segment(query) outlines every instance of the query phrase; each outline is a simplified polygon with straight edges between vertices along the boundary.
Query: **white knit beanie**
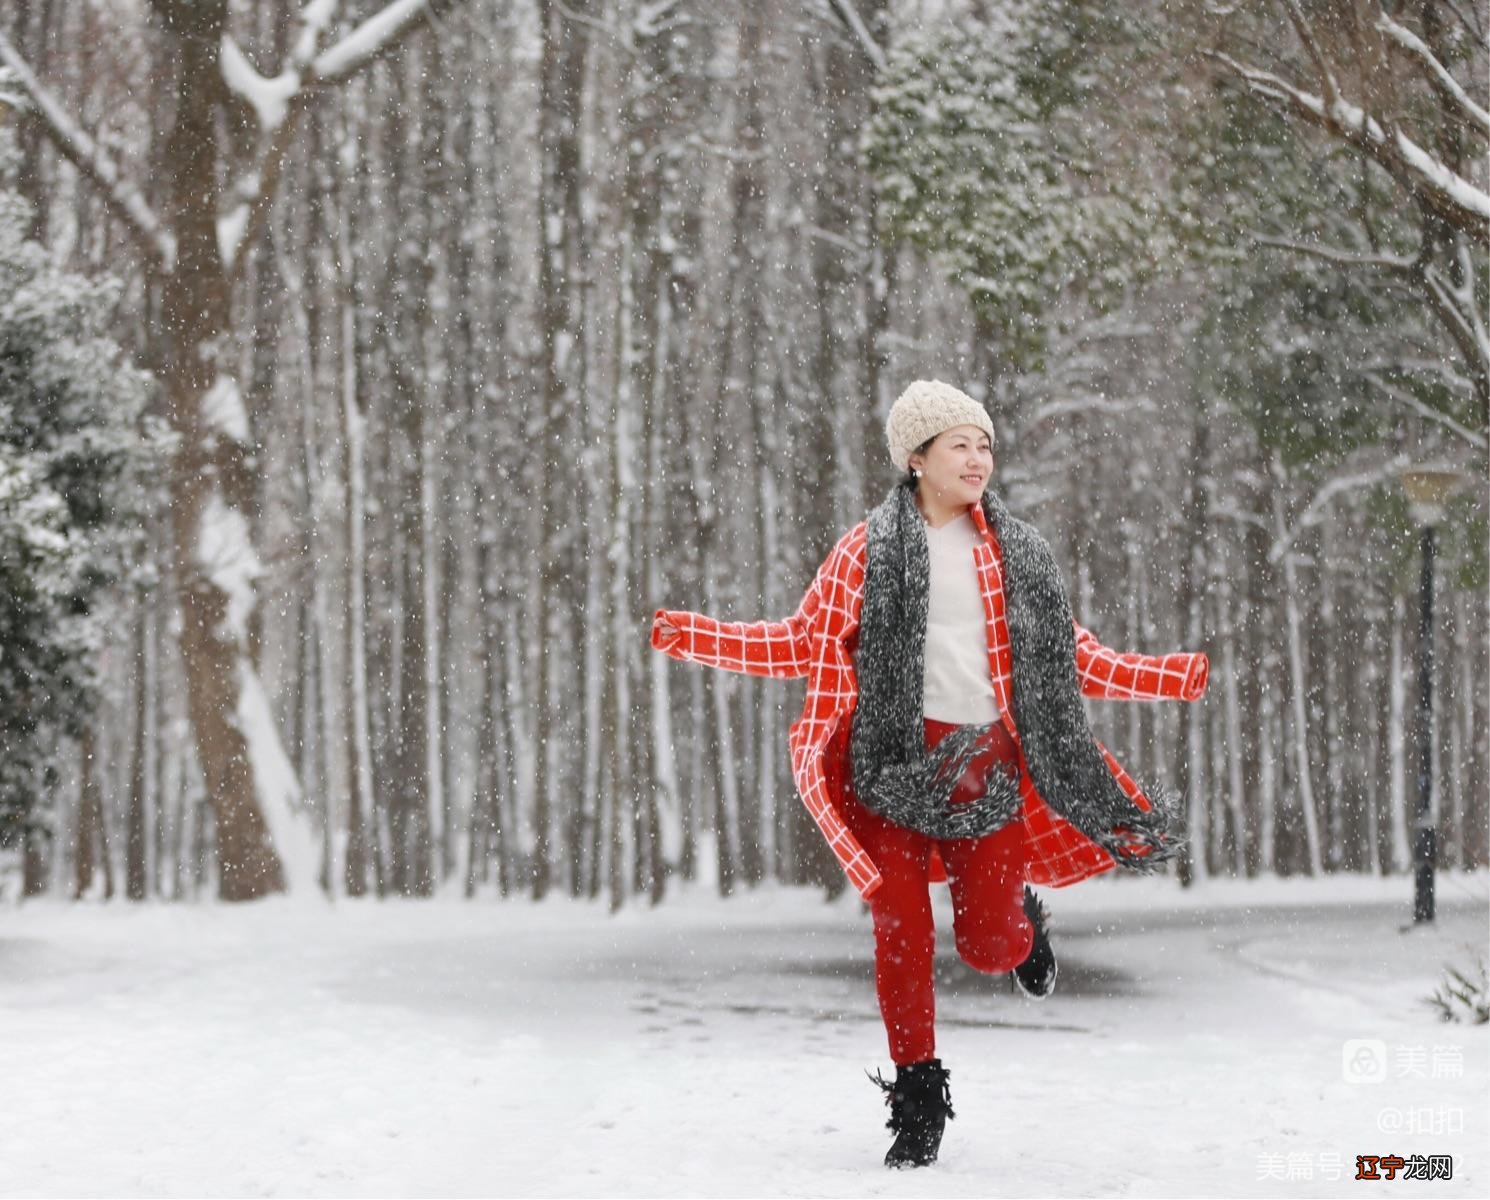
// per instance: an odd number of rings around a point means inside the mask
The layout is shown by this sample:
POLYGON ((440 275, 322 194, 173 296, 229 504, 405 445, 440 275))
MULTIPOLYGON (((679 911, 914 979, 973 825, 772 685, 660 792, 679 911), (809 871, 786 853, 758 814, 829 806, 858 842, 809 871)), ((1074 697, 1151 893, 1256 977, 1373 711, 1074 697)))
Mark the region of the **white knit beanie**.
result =
POLYGON ((899 470, 906 471, 910 454, 929 439, 955 426, 965 424, 973 425, 988 433, 991 447, 996 439, 993 424, 983 406, 954 386, 938 380, 917 380, 908 385, 892 406, 886 422, 886 433, 891 459, 899 470))

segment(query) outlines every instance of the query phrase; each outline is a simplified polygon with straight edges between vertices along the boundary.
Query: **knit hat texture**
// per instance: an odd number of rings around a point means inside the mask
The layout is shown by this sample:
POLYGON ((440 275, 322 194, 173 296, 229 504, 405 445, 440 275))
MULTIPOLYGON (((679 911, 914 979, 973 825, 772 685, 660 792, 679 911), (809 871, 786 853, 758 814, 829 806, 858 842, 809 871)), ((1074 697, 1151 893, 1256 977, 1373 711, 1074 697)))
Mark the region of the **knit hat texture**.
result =
POLYGON ((955 426, 965 424, 973 425, 988 433, 991 447, 995 440, 994 426, 983 406, 954 386, 939 380, 916 380, 907 386, 892 406, 886 422, 886 433, 891 459, 899 470, 906 471, 910 454, 926 441, 955 426))

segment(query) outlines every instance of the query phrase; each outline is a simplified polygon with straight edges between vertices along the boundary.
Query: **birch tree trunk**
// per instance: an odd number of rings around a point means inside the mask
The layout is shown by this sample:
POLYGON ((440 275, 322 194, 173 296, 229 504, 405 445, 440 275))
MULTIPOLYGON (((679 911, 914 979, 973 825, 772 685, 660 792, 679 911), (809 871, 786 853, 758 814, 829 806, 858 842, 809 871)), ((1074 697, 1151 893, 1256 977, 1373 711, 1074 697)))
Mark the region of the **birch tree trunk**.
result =
MULTIPOLYGON (((1294 556, 1291 548, 1285 551, 1282 557, 1293 723, 1292 735, 1299 803, 1304 827, 1307 862, 1311 874, 1317 876, 1323 873, 1322 851, 1317 812, 1314 799, 1309 748, 1308 695, 1308 678, 1304 657, 1302 621, 1299 599, 1300 595, 1294 556)), ((1281 491, 1285 480, 1280 459, 1275 452, 1272 466, 1278 486, 1273 493, 1274 535, 1281 538, 1285 532, 1281 491)))
POLYGON ((1405 619, 1403 597, 1395 594, 1392 598, 1389 676, 1388 738, 1390 792, 1390 867, 1393 872, 1406 871, 1410 862, 1408 836, 1405 727, 1406 717, 1406 668, 1403 644, 1405 619))
POLYGON ((1324 735, 1323 750, 1326 760, 1326 832, 1325 863, 1331 871, 1340 870, 1344 860, 1344 816, 1345 812, 1344 759, 1341 724, 1344 701, 1338 690, 1337 621, 1335 607, 1335 574, 1330 553, 1331 540, 1328 525, 1321 532, 1320 606, 1318 643, 1324 662, 1324 735))

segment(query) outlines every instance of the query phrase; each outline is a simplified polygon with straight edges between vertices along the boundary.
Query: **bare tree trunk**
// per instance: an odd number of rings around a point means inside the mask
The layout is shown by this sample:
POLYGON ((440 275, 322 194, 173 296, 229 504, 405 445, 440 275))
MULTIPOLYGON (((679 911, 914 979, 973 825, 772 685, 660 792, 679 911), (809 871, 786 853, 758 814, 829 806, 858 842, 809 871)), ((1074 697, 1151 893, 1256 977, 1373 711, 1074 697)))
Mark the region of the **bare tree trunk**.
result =
POLYGON ((404 896, 428 896, 433 892, 431 831, 429 817, 427 690, 424 674, 427 630, 422 575, 425 564, 422 538, 422 478, 424 474, 422 424, 416 410, 405 427, 407 442, 417 460, 406 476, 401 510, 404 520, 400 545, 402 612, 396 748, 389 800, 393 889, 404 896))
POLYGON ((496 572, 500 569, 492 542, 495 532, 483 521, 482 540, 478 552, 478 583, 482 599, 481 646, 482 681, 478 725, 476 780, 470 815, 472 848, 468 868, 467 895, 473 894, 477 878, 485 879, 490 857, 496 860, 499 893, 505 897, 510 889, 508 836, 501 797, 507 785, 499 742, 500 710, 503 702, 498 680, 502 656, 498 633, 496 572))
MULTIPOLYGON (((1210 535, 1210 508, 1207 473, 1210 469, 1210 417, 1203 391, 1196 404, 1191 431, 1191 460, 1189 464, 1189 481, 1191 485, 1186 512, 1189 534, 1184 566, 1180 572, 1180 611, 1185 619, 1185 644, 1200 645, 1203 637, 1201 605, 1208 565, 1205 543, 1210 535)), ((1202 751, 1203 712, 1197 705, 1185 704, 1179 714, 1185 745, 1182 777, 1186 795, 1186 847, 1179 863, 1180 884, 1186 887, 1210 874, 1210 864, 1205 856, 1211 817, 1211 805, 1202 751)))
POLYGON ((1244 746, 1237 676, 1236 636, 1233 622, 1232 595, 1229 575, 1223 571, 1220 583, 1221 592, 1219 607, 1222 615, 1221 642, 1223 700, 1225 711, 1225 740, 1227 773, 1226 806, 1230 816, 1233 860, 1232 871, 1237 876, 1249 875, 1247 853, 1249 834, 1246 816, 1243 765, 1244 746))
POLYGON ((1407 870, 1410 862, 1408 837, 1405 728, 1406 712, 1404 637, 1404 601, 1400 595, 1392 595, 1389 671, 1388 738, 1390 792, 1390 869, 1395 872, 1407 870))
MULTIPOLYGON (((566 627, 572 628, 574 605, 565 584, 576 561, 574 547, 561 539, 567 523, 567 485, 544 455, 560 453, 571 435, 570 412, 582 403, 582 314, 575 294, 579 268, 583 261, 579 128, 587 37, 575 36, 572 25, 555 0, 537 0, 541 35, 539 133, 542 176, 539 192, 539 258, 540 326, 544 349, 541 400, 545 430, 531 445, 539 450, 536 462, 542 477, 540 505, 539 586, 533 599, 537 630, 535 732, 540 759, 533 814, 534 842, 531 879, 533 899, 543 899, 551 885, 553 865, 552 829, 559 782, 560 719, 554 700, 557 651, 567 642, 566 627)), ((590 7, 589 0, 574 0, 566 9, 583 19, 590 7)))
MULTIPOLYGON (((593 547, 586 575, 592 598, 587 610, 606 638, 587 641, 586 677, 591 686, 593 710, 598 719, 602 693, 608 700, 608 742, 603 769, 604 783, 599 792, 605 805, 596 804, 596 820, 604 813, 607 824, 609 910, 614 913, 624 905, 628 892, 627 827, 632 838, 632 886, 639 891, 644 885, 644 831, 635 773, 632 694, 633 670, 630 570, 631 548, 631 499, 636 486, 631 472, 634 453, 631 436, 630 392, 624 355, 618 357, 609 418, 609 494, 604 497, 610 521, 605 579, 601 578, 599 546, 593 547), (603 662, 595 663, 590 656, 604 643, 603 662)), ((601 510, 600 495, 591 496, 596 511, 601 510)))
MULTIPOLYGON (((1293 719, 1293 743, 1298 786, 1298 796, 1305 832, 1307 860, 1310 873, 1317 876, 1323 873, 1321 841, 1312 785, 1307 704, 1308 681, 1304 657, 1302 619, 1294 555, 1291 549, 1283 554, 1284 604, 1287 622, 1288 646, 1293 719)), ((1281 491, 1286 481, 1279 457, 1275 454, 1272 466, 1277 486, 1273 493, 1274 534, 1281 537, 1284 531, 1281 491)))
POLYGON ((48 848, 52 846, 55 840, 50 834, 33 824, 28 824, 23 835, 22 884, 22 897, 29 898, 45 894, 48 882, 48 848))
POLYGON ((1263 653, 1259 667, 1258 693, 1259 697, 1258 713, 1259 813, 1258 866, 1263 874, 1274 874, 1277 864, 1278 728, 1274 686, 1279 675, 1277 655, 1270 648, 1263 653))
MULTIPOLYGON (((531 725, 524 722, 525 712, 534 721, 525 691, 520 655, 515 639, 506 639, 504 653, 506 689, 504 695, 507 732, 504 740, 506 747, 505 767, 514 802, 514 813, 531 811, 536 785, 534 767, 539 751, 532 741, 531 725)), ((515 865, 520 851, 520 817, 514 815, 513 821, 503 824, 512 834, 506 843, 510 848, 510 857, 499 861, 499 881, 509 878, 513 889, 519 886, 515 865)), ((517 619, 522 610, 515 602, 507 611, 508 625, 517 619)))
POLYGON ((729 710, 729 685, 733 681, 711 675, 706 683, 715 727, 715 744, 718 748, 714 761, 716 785, 713 812, 713 830, 716 854, 717 885, 721 897, 733 894, 735 878, 735 853, 733 843, 734 814, 738 801, 733 772, 735 752, 729 710))
POLYGON ((1452 802, 1451 818, 1454 831, 1454 852, 1451 863, 1463 869, 1471 869, 1474 860, 1470 817, 1475 805, 1471 765, 1475 752, 1473 737, 1475 641, 1480 634, 1473 619, 1471 599, 1461 590, 1456 597, 1456 617, 1458 685, 1449 717, 1452 730, 1452 749, 1450 779, 1452 802))
POLYGON ((104 898, 111 899, 114 893, 114 881, 103 808, 102 795, 97 776, 96 743, 93 729, 90 724, 83 729, 79 745, 80 785, 76 821, 74 899, 82 899, 92 888, 96 877, 101 871, 104 883, 104 898))
MULTIPOLYGON (((689 764, 685 802, 682 806, 682 842, 680 856, 680 872, 684 880, 692 881, 696 876, 698 857, 697 835, 698 815, 706 801, 712 801, 712 785, 707 795, 703 756, 704 741, 700 735, 688 738, 689 764)), ((706 675, 701 672, 690 672, 688 677, 689 707, 695 729, 704 728, 707 718, 706 675)))
MULTIPOLYGON (((1147 599, 1146 572, 1144 565, 1142 549, 1133 529, 1125 521, 1123 537, 1127 570, 1127 644, 1134 647, 1144 644, 1147 599)), ((1148 755, 1143 732, 1146 714, 1144 704, 1132 703, 1124 706, 1127 720, 1127 764, 1130 771, 1140 773, 1146 770, 1148 755)), ((1084 545, 1081 559, 1083 580, 1089 579, 1084 545)), ((1085 502, 1077 506, 1085 517, 1085 502)), ((1075 492, 1080 493, 1085 489, 1077 488, 1075 492)))
POLYGON ((149 837, 147 823, 148 800, 147 761, 149 746, 150 679, 146 666, 148 655, 148 602, 141 602, 135 620, 133 673, 135 689, 134 724, 130 763, 126 842, 126 896, 132 900, 143 900, 148 894, 148 853, 149 837))
POLYGON ((1326 839, 1324 861, 1330 871, 1341 870, 1344 860, 1344 817, 1345 813, 1344 756, 1341 722, 1344 698, 1338 694, 1337 620, 1335 606, 1336 581, 1330 550, 1332 541, 1328 523, 1321 531, 1320 566, 1319 570, 1321 599, 1317 644, 1324 662, 1325 681, 1323 702, 1325 732, 1323 750, 1326 760, 1326 839))
POLYGON ((364 343, 357 317, 357 257, 352 248, 351 228, 350 181, 337 186, 335 233, 340 274, 337 291, 339 318, 339 374, 343 449, 341 466, 345 496, 346 678, 343 737, 347 754, 346 844, 342 884, 348 897, 362 897, 368 890, 374 814, 369 717, 366 614, 366 488, 364 454, 366 421, 359 364, 364 343))

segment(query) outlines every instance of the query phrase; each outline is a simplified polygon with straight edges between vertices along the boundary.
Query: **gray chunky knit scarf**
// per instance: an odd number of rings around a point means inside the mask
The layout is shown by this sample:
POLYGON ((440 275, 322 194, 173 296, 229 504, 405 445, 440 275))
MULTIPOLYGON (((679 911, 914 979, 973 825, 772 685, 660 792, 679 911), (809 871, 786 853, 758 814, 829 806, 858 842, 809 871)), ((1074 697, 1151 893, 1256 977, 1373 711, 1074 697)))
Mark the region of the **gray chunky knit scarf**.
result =
MULTIPOLYGON (((969 802, 950 804, 951 792, 992 725, 966 725, 948 734, 929 752, 925 749, 922 700, 930 569, 924 522, 910 487, 899 484, 867 518, 865 584, 856 657, 858 696, 850 734, 850 762, 855 793, 865 806, 896 823, 939 839, 983 836, 1004 826, 1020 812, 1018 778, 992 768, 987 773, 985 794, 969 802)), ((1002 550, 1007 621, 1012 657, 1012 702, 1025 760, 1037 790, 1051 809, 1129 869, 1145 874, 1176 854, 1180 843, 1164 835, 1179 811, 1179 797, 1169 789, 1141 785, 1155 807, 1141 811, 1128 798, 1108 768, 1087 722, 1077 678, 1072 614, 1056 561, 1047 541, 1029 524, 1009 514, 1002 501, 990 490, 983 495, 983 510, 1002 550)))

